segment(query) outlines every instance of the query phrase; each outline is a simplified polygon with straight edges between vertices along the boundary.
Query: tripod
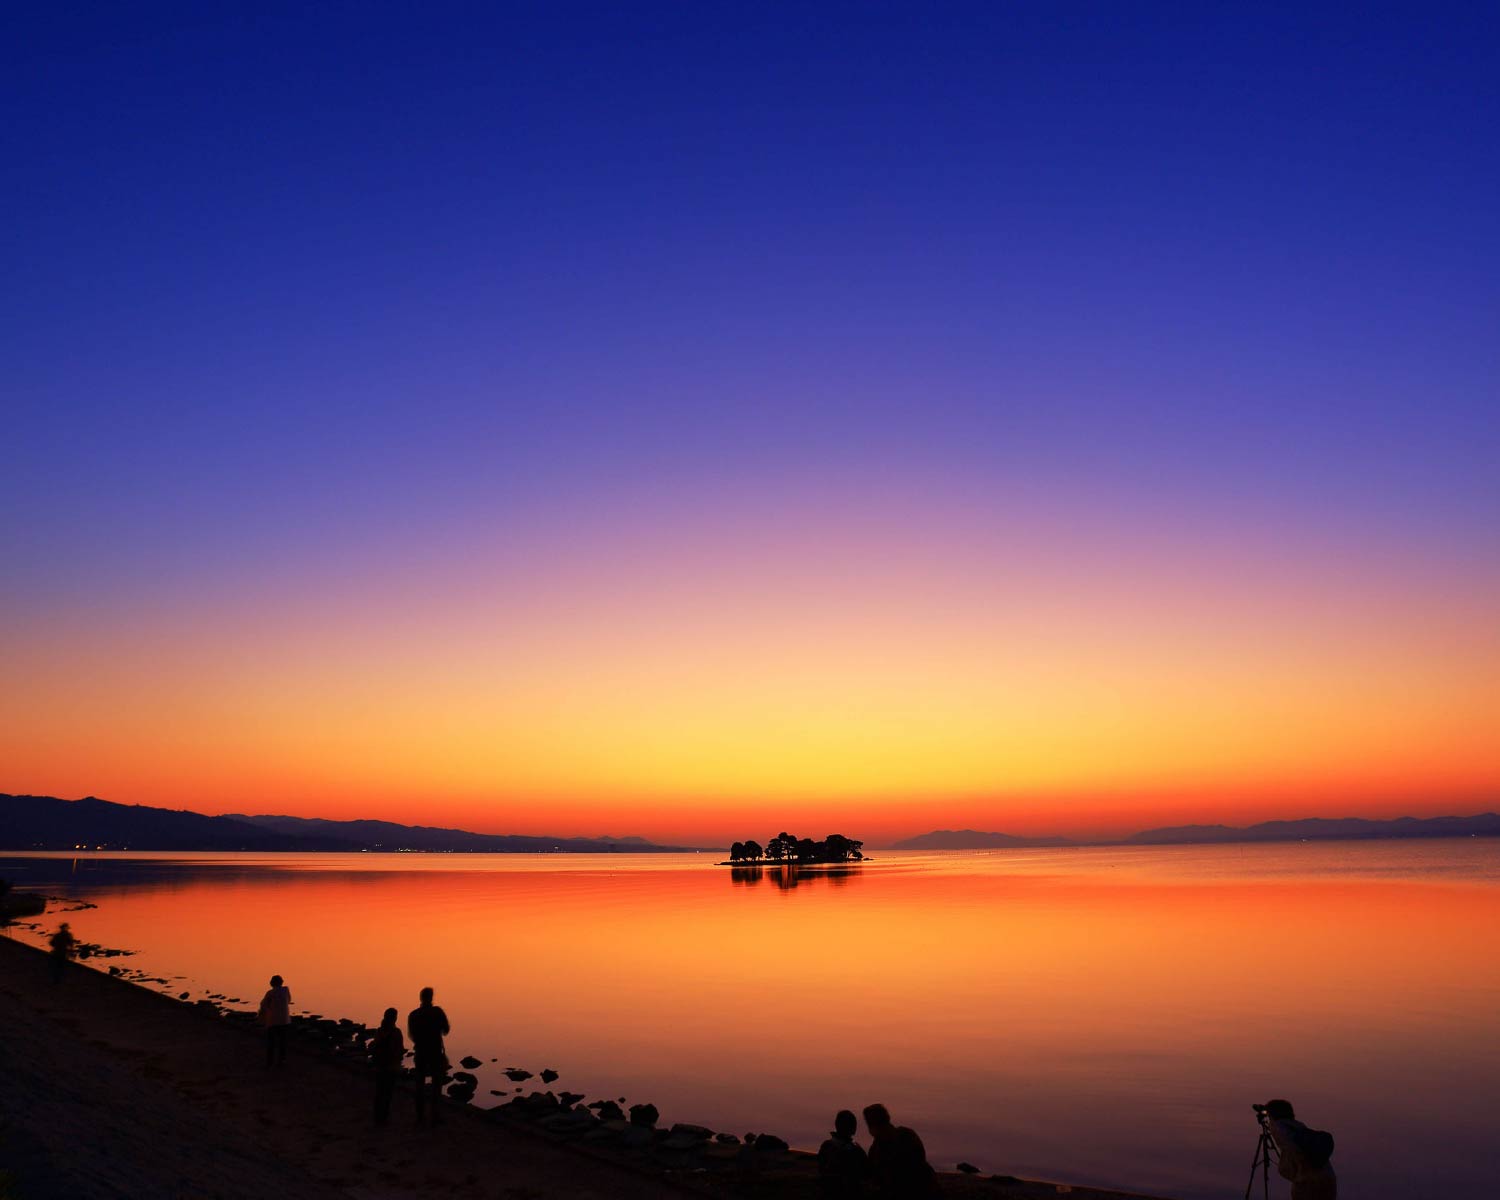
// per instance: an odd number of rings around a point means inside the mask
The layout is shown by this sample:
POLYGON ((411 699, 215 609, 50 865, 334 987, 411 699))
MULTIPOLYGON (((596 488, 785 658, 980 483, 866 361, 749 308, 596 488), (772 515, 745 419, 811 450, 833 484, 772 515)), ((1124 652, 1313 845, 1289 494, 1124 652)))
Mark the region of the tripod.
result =
POLYGON ((1252 1162, 1244 1200, 1249 1200, 1253 1188, 1257 1167, 1260 1171, 1263 1187, 1263 1197, 1269 1197, 1269 1170, 1273 1159, 1279 1160, 1279 1155, 1271 1135, 1263 1120, 1255 1156, 1252 1162))

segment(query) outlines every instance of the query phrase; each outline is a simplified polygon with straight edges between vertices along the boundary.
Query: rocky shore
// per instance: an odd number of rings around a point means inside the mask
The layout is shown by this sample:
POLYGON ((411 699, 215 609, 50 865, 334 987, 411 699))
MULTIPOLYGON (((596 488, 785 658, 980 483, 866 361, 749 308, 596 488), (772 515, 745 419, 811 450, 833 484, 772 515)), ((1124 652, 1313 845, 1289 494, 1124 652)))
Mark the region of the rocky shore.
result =
MULTIPOLYGON (((0 1161, 0 1196, 25 1200, 58 1197, 345 1197, 384 1200, 432 1195, 487 1197, 708 1195, 817 1197, 815 1162, 774 1133, 734 1134, 683 1122, 665 1124, 654 1106, 551 1089, 556 1072, 495 1065, 516 1087, 497 1108, 473 1107, 481 1059, 465 1055, 449 1082, 445 1121, 435 1127, 415 1126, 409 1098, 383 1129, 370 1120, 372 1081, 363 1050, 371 1031, 349 1019, 315 1016, 296 1020, 290 1058, 284 1069, 264 1069, 259 1026, 235 998, 176 999, 130 981, 140 973, 107 961, 117 955, 94 946, 95 966, 74 962, 55 985, 44 952, 0 937, 0 1161)), ((976 1174, 941 1176, 944 1196, 1036 1197, 1069 1194, 1083 1200, 1125 1200, 1125 1194, 976 1174)))

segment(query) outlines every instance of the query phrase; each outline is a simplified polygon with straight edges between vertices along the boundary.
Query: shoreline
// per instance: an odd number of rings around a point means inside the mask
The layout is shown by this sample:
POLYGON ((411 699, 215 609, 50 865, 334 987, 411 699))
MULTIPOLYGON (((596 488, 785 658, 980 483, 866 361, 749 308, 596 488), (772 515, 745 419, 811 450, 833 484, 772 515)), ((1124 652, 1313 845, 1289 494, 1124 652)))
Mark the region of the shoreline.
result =
MULTIPOLYGON (((297 1022, 287 1068, 266 1071, 259 1026, 220 1003, 177 999, 125 977, 73 961, 55 985, 45 950, 0 937, 0 1071, 9 1081, 0 1098, 0 1170, 10 1170, 20 1198, 155 1195, 261 1197, 272 1189, 286 1200, 347 1196, 367 1200, 403 1200, 440 1191, 458 1197, 499 1195, 609 1197, 676 1195, 817 1197, 816 1157, 767 1138, 766 1149, 720 1139, 704 1127, 682 1124, 657 1130, 606 1111, 603 1119, 571 1093, 534 1090, 486 1110, 452 1098, 443 1102, 444 1121, 435 1128, 414 1125, 410 1084, 401 1083, 389 1126, 375 1127, 370 1113, 374 1074, 355 1047, 363 1026, 328 1018, 297 1022)), ((941 1173, 939 1195, 1026 1198, 1058 1195, 1067 1185, 941 1173)), ((1153 1200, 1135 1193, 1072 1187, 1066 1193, 1083 1200, 1153 1200)))

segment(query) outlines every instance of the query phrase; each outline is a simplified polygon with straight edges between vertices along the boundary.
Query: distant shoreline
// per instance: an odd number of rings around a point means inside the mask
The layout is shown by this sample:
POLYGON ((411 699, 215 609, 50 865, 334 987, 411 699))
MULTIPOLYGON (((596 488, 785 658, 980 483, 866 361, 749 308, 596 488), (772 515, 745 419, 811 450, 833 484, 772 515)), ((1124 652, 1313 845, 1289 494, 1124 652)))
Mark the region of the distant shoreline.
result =
MULTIPOLYGON (((27 851, 62 853, 77 851, 430 854, 721 854, 731 846, 660 845, 639 837, 561 837, 525 834, 492 834, 371 820, 333 820, 285 816, 212 816, 186 811, 120 804, 88 796, 78 800, 0 793, 0 853, 27 851)), ((1265 822, 1245 827, 1203 824, 1153 828, 1122 838, 1023 837, 999 832, 941 829, 872 848, 894 851, 1261 844, 1282 842, 1404 840, 1456 837, 1500 837, 1500 814, 1492 811, 1466 816, 1380 819, 1319 817, 1265 822)))
MULTIPOLYGON (((583 850, 537 850, 315 849, 207 846, 104 846, 12 847, 0 846, 0 857, 63 857, 71 855, 193 854, 238 854, 277 857, 284 856, 458 857, 465 856, 517 859, 542 857, 562 859, 583 857, 652 859, 682 856, 710 856, 723 853, 723 849, 583 850)), ((1500 832, 1370 836, 1342 835, 1189 841, 1081 841, 1028 845, 892 847, 882 850, 883 854, 972 853, 995 851, 1042 851, 1120 849, 1160 850, 1314 844, 1319 845, 1425 843, 1445 841, 1488 841, 1500 838, 1500 832)), ((815 867, 854 867, 877 862, 875 855, 866 855, 862 860, 846 862, 789 862, 764 859, 751 861, 717 860, 705 865, 770 869, 786 866, 815 867)))

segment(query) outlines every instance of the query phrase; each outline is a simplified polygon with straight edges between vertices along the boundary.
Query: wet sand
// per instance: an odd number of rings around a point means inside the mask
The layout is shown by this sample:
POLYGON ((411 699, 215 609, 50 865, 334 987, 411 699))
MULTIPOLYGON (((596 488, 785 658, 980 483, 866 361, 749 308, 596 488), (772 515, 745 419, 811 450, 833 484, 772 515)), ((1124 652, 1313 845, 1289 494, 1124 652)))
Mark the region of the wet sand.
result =
MULTIPOLYGON (((809 1155, 779 1152, 748 1168, 739 1147, 710 1144, 691 1154, 664 1149, 665 1133, 644 1148, 592 1148, 550 1133, 520 1118, 445 1101, 443 1123, 435 1128, 415 1125, 410 1091, 399 1090, 390 1125, 379 1129, 371 1120, 372 1079, 362 1064, 340 1059, 318 1043, 293 1041, 286 1066, 266 1071, 260 1030, 227 1020, 212 1008, 186 1004, 79 964, 70 964, 61 983, 54 985, 45 953, 0 936, 0 1197, 10 1200, 105 1197, 163 1198, 404 1200, 425 1196, 530 1198, 560 1196, 622 1200, 648 1196, 813 1197, 819 1193, 809 1155)), ((943 1176, 944 1196, 1055 1197, 1057 1185, 943 1176)), ((1080 1200, 1126 1200, 1126 1194, 1078 1188, 1066 1193, 1080 1200)))

